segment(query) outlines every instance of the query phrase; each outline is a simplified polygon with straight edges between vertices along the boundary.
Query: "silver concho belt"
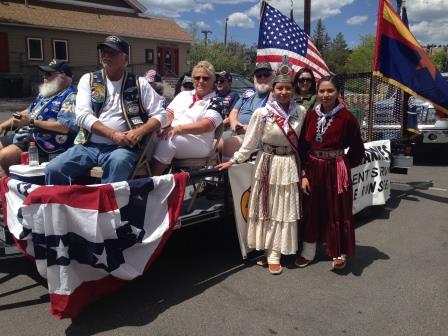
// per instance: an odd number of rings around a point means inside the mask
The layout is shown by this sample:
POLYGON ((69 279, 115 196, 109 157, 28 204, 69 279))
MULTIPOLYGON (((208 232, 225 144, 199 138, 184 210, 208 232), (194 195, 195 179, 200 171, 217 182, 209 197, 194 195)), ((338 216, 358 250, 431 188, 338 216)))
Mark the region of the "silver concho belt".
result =
POLYGON ((262 145, 262 151, 268 154, 281 155, 290 155, 294 153, 294 149, 293 151, 292 147, 286 146, 276 146, 264 143, 262 145))

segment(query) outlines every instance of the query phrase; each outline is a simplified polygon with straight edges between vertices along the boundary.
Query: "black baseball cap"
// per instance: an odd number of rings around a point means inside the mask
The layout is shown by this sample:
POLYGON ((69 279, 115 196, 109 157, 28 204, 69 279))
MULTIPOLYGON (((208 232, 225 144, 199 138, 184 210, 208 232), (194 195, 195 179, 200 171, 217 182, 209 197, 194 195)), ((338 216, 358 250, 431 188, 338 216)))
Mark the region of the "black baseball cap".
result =
POLYGON ((254 74, 261 71, 272 71, 272 67, 271 67, 270 63, 266 62, 261 62, 263 63, 257 63, 254 70, 254 74))
POLYGON ((127 55, 129 55, 129 45, 127 41, 118 36, 111 35, 111 36, 106 37, 103 43, 100 43, 97 47, 97 49, 100 49, 106 46, 113 49, 121 52, 127 55))
POLYGON ((62 60, 54 59, 47 65, 45 65, 39 66, 39 69, 44 72, 48 73, 52 73, 57 72, 66 74, 68 77, 72 77, 72 71, 69 65, 66 61, 62 60))
POLYGON ((223 71, 216 73, 216 80, 220 79, 220 78, 228 80, 230 82, 232 81, 232 77, 230 73, 224 70, 225 71, 223 71))

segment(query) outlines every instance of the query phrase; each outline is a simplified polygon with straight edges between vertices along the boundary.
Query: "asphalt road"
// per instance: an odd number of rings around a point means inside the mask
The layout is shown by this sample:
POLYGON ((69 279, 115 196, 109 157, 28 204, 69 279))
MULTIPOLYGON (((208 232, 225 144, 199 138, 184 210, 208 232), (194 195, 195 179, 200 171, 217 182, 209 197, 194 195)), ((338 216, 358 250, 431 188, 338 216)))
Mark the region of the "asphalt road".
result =
MULTIPOLYGON (((267 270, 255 265, 253 259, 242 262, 233 223, 211 223, 176 231, 159 259, 148 273, 112 295, 90 306, 76 319, 56 320, 50 316, 47 289, 30 262, 21 257, 0 260, 0 335, 275 335, 446 335, 448 328, 448 186, 447 161, 436 165, 416 165, 408 175, 392 175, 392 196, 386 206, 371 208, 357 216, 357 254, 346 269, 338 273, 330 271, 330 262, 319 250, 317 263, 303 269, 288 268, 279 276, 271 276, 267 270)), ((284 258, 283 265, 292 265, 293 258, 284 258)))

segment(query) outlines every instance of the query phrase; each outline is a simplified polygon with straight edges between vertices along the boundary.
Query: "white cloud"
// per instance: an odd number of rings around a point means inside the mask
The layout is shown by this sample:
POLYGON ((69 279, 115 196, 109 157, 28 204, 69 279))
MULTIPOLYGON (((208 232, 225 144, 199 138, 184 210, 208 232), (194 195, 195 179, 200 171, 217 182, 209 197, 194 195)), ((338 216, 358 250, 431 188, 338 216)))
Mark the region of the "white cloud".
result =
POLYGON ((448 10, 448 0, 414 0, 406 2, 408 20, 409 20, 411 31, 421 44, 448 44, 448 20, 447 16, 448 10))
POLYGON ((235 12, 228 16, 229 20, 228 23, 229 27, 234 27, 249 28, 253 28, 254 26, 254 22, 247 14, 239 12, 235 12))
POLYGON ((256 0, 186 0, 139 0, 147 9, 147 14, 152 15, 156 15, 172 17, 179 17, 182 13, 195 11, 193 12, 201 13, 211 11, 214 9, 214 5, 237 4, 247 2, 256 2, 256 0))
POLYGON ((190 23, 191 23, 190 21, 180 20, 181 19, 177 19, 175 20, 178 25, 185 30, 185 29, 189 28, 190 23))
POLYGON ((447 17, 448 9, 448 1, 444 0, 415 0, 411 1, 406 1, 408 18, 411 22, 426 21, 430 21, 434 20, 443 19, 447 17))
POLYGON ((448 44, 448 18, 439 19, 428 21, 421 21, 415 24, 411 24, 410 27, 411 32, 413 33, 422 45, 431 44, 448 44))
POLYGON ((210 29, 210 25, 206 23, 203 21, 199 21, 197 22, 196 23, 197 27, 202 30, 209 29, 210 29))
MULTIPOLYGON (((313 22, 319 18, 323 19, 340 14, 343 7, 351 4, 356 0, 312 0, 311 3, 311 14, 313 22)), ((269 4, 279 10, 288 17, 291 9, 291 5, 290 1, 280 0, 270 0, 269 4)), ((295 21, 299 22, 303 22, 304 1, 295 1, 294 3, 293 12, 295 21)), ((250 8, 246 13, 252 17, 259 18, 260 10, 259 3, 250 8)))
POLYGON ((345 22, 349 25, 360 25, 367 21, 368 19, 368 17, 366 16, 354 16, 350 18, 345 22))

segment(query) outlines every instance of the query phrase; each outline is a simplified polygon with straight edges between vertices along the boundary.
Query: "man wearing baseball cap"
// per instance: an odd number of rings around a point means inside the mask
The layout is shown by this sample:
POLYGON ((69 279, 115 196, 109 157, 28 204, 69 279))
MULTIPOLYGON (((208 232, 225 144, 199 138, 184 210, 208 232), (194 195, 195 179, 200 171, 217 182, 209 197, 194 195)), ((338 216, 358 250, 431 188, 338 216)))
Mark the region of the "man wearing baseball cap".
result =
POLYGON ((101 70, 83 75, 78 83, 78 94, 76 100, 76 122, 81 128, 75 140, 75 145, 67 151, 49 163, 46 169, 46 184, 68 184, 75 178, 87 175, 92 167, 101 166, 103 171, 102 178, 102 184, 127 180, 131 174, 139 155, 139 143, 147 135, 165 125, 167 120, 165 111, 162 106, 163 100, 154 90, 144 76, 138 78, 133 74, 126 71, 129 60, 129 43, 119 36, 107 36, 104 41, 97 46, 100 52, 101 70))
MULTIPOLYGON (((239 99, 239 95, 235 92, 231 90, 232 78, 231 74, 224 70, 216 73, 216 77, 215 81, 216 91, 218 97, 222 98, 224 106, 224 114, 223 118, 227 118, 229 113, 233 108, 236 103, 239 99)), ((228 120, 223 122, 228 124, 228 120)))
POLYGON ((71 146, 78 130, 75 120, 74 107, 76 96, 76 91, 72 86, 72 72, 68 62, 61 60, 54 59, 47 65, 38 66, 43 75, 43 82, 39 87, 39 94, 29 107, 23 111, 15 113, 13 117, 0 124, 0 132, 16 127, 15 135, 6 135, 0 139, 0 177, 8 174, 10 166, 21 162, 21 153, 27 150, 30 141, 34 141, 38 148, 40 161, 48 161, 49 155, 63 152, 71 146))
POLYGON ((264 107, 269 97, 273 79, 271 63, 257 63, 254 72, 254 82, 255 90, 247 90, 237 102, 229 115, 230 131, 237 135, 231 136, 225 133, 223 137, 225 138, 222 149, 223 159, 230 158, 241 146, 247 126, 254 111, 260 107, 264 107))

